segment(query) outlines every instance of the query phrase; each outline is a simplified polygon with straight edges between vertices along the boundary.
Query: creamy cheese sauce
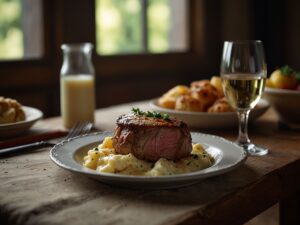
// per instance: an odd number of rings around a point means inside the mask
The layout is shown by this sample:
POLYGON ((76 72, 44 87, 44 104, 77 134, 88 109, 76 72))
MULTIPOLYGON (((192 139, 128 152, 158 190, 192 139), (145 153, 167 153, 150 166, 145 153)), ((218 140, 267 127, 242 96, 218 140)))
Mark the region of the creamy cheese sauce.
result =
POLYGON ((130 153, 125 155, 117 154, 114 149, 112 145, 112 137, 106 137, 102 144, 88 151, 87 155, 84 158, 83 166, 101 172, 132 175, 153 176, 158 176, 171 175, 190 172, 201 170, 210 167, 214 162, 213 157, 206 152, 202 145, 198 143, 193 145, 193 150, 189 156, 175 161, 162 158, 155 162, 148 162, 137 158, 130 153))

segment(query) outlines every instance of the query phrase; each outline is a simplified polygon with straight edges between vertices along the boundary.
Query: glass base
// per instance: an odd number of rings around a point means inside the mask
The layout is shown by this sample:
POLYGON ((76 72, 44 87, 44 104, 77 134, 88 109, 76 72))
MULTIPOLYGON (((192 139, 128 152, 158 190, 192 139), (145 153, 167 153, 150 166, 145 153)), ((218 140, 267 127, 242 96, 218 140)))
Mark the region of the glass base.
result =
POLYGON ((262 156, 268 154, 269 150, 266 148, 262 146, 255 145, 251 143, 246 143, 244 144, 238 143, 247 153, 248 155, 257 156, 262 156))

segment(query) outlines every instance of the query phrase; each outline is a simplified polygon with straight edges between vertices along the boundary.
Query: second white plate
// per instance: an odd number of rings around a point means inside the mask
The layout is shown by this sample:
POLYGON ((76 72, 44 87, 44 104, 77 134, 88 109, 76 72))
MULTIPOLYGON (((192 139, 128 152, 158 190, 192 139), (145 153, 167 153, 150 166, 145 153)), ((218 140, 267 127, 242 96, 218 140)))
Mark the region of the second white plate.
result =
MULTIPOLYGON (((153 110, 164 113, 168 113, 170 115, 182 120, 190 127, 196 128, 211 129, 216 129, 236 127, 238 123, 237 116, 236 112, 211 113, 205 112, 193 112, 174 110, 161 107, 157 105, 157 99, 150 102, 150 106, 153 110)), ((270 106, 268 102, 264 99, 260 99, 260 100, 256 107, 250 111, 249 122, 253 121, 263 114, 270 106)))
POLYGON ((21 121, 13 123, 0 124, 0 137, 9 137, 21 134, 28 130, 30 127, 40 119, 43 117, 43 113, 38 109, 31 107, 26 106, 22 106, 23 109, 25 113, 26 119, 23 121, 21 121))

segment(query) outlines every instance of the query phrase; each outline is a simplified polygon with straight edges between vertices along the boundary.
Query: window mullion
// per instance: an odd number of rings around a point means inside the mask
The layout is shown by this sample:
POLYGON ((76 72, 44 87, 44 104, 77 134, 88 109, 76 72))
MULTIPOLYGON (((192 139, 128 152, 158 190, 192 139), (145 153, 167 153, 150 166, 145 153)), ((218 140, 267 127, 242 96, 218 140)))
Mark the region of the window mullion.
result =
POLYGON ((148 4, 148 0, 140 0, 141 4, 141 28, 142 46, 143 52, 147 53, 148 51, 148 17, 147 12, 148 4))
POLYGON ((24 46, 24 58, 37 58, 42 56, 43 52, 43 42, 42 38, 43 36, 42 13, 42 7, 43 2, 39 0, 23 0, 22 3, 22 17, 21 21, 24 38, 23 42, 24 46))

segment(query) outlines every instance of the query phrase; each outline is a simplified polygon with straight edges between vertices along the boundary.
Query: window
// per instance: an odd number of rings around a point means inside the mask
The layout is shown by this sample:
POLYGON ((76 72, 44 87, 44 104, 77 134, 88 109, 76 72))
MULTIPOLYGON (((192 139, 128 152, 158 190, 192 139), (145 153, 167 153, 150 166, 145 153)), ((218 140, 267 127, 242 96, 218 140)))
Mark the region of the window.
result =
POLYGON ((214 44, 219 37, 213 28, 218 28, 218 17, 210 17, 205 14, 205 10, 214 11, 220 9, 219 4, 215 1, 181 0, 88 0, 84 1, 64 0, 0 0, 0 46, 6 45, 5 49, 0 49, 0 74, 5 75, 5 82, 0 83, 1 95, 19 99, 23 104, 32 106, 41 109, 46 117, 52 115, 59 115, 59 72, 62 61, 62 53, 60 47, 62 43, 92 42, 98 54, 93 54, 93 62, 95 67, 97 79, 97 96, 104 96, 110 93, 110 98, 101 97, 97 98, 97 108, 130 101, 134 101, 158 96, 170 87, 179 83, 186 83, 194 77, 199 80, 199 74, 217 66, 212 62, 217 62, 218 58, 211 57, 218 46, 214 44), (16 30, 19 35, 18 42, 9 42, 17 35, 7 37, 11 29, 16 30), (14 22, 8 22, 8 17, 15 15, 14 22), (11 5, 15 6, 13 12, 8 11, 11 5), (15 51, 19 54, 10 54, 15 51), (110 20, 111 17, 117 20, 110 20), (209 32, 205 31, 209 27, 209 32))
POLYGON ((101 55, 106 55, 136 53, 162 53, 187 50, 188 45, 187 28, 187 1, 177 0, 96 0, 96 37, 97 53, 101 55))
POLYGON ((43 36, 42 27, 42 0, 0 0, 0 60, 7 60, 27 58, 36 58, 42 56, 43 52, 42 43, 42 34, 43 36))

